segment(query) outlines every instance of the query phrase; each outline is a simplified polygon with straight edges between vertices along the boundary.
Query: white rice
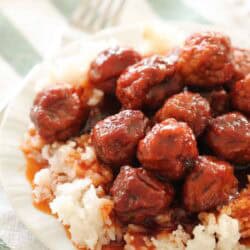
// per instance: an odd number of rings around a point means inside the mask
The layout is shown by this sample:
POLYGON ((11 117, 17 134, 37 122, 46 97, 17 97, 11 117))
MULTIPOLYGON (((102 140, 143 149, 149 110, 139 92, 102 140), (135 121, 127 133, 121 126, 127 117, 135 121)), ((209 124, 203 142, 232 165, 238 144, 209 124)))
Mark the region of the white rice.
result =
POLYGON ((96 155, 93 147, 89 146, 86 146, 85 149, 85 153, 84 151, 81 155, 81 160, 82 160, 86 163, 84 164, 91 165, 89 164, 93 163, 94 160, 96 160, 96 155))
POLYGON ((48 160, 48 167, 40 170, 36 174, 34 178, 34 183, 35 187, 33 191, 34 199, 37 203, 41 202, 45 200, 50 200, 53 198, 53 194, 56 188, 57 184, 62 183, 69 182, 73 181, 76 177, 76 170, 69 164, 68 159, 70 154, 74 149, 75 143, 72 141, 64 145, 61 145, 57 143, 53 143, 52 145, 45 145, 42 150, 42 158, 48 160))
POLYGON ((181 226, 178 226, 177 230, 174 231, 170 234, 166 236, 167 235, 159 235, 155 238, 152 238, 153 245, 155 246, 156 250, 183 250, 185 249, 185 245, 186 243, 190 238, 189 234, 186 233, 181 226))
POLYGON ((76 172, 74 168, 72 167, 68 161, 70 155, 74 150, 75 145, 76 147, 76 143, 70 140, 67 144, 61 145, 58 143, 54 143, 51 145, 47 145, 43 147, 42 152, 42 157, 48 161, 50 168, 51 172, 56 175, 61 176, 65 176, 66 179, 67 177, 67 181, 72 181, 76 176, 76 172))
POLYGON ((101 245, 107 244, 112 240, 116 239, 115 229, 109 216, 112 209, 112 202, 106 198, 99 198, 97 195, 96 190, 90 179, 86 178, 80 180, 76 180, 71 183, 62 184, 57 186, 56 195, 55 199, 50 204, 53 213, 58 215, 59 220, 65 225, 69 226, 69 230, 71 234, 72 241, 79 247, 85 247, 92 250, 101 249, 101 245), (105 209, 105 207, 109 207, 109 209, 105 209))
POLYGON ((154 247, 152 242, 149 237, 146 236, 138 236, 141 237, 140 241, 142 242, 141 246, 139 248, 139 246, 134 244, 134 241, 136 241, 135 237, 139 237, 137 236, 139 235, 134 235, 130 233, 127 232, 124 236, 124 240, 126 243, 124 247, 124 250, 143 250, 152 249, 154 247))
POLYGON ((52 200, 53 196, 51 185, 52 181, 51 173, 49 168, 44 168, 46 169, 41 169, 40 171, 36 173, 34 180, 35 187, 33 191, 34 199, 35 202, 38 203, 42 201, 48 200, 48 201, 52 200))
POLYGON ((93 184, 97 187, 111 181, 112 179, 112 171, 98 162, 96 156, 94 149, 90 144, 89 136, 83 135, 81 137, 74 140, 70 140, 64 144, 56 142, 50 145, 46 145, 42 147, 40 156, 43 160, 47 160, 48 164, 46 168, 42 169, 36 173, 34 180, 34 188, 33 193, 36 204, 45 200, 50 201, 52 198, 58 184, 69 183, 78 178, 83 178, 88 177, 92 180, 93 184))
MULTIPOLYGON (((221 214, 217 219, 214 214, 210 213, 211 214, 202 214, 202 223, 196 226, 193 231, 193 239, 189 234, 184 231, 183 227, 179 225, 177 229, 170 234, 165 232, 160 233, 154 237, 150 238, 148 236, 142 237, 145 244, 140 247, 141 250, 146 250, 150 244, 157 250, 243 250, 247 248, 239 244, 240 235, 238 221, 228 216, 229 215, 221 214)), ((138 246, 134 245, 134 235, 128 233, 123 237, 126 243, 125 250, 137 250, 138 246)))
POLYGON ((217 220, 214 214, 209 214, 205 216, 205 220, 203 225, 199 225, 195 227, 193 231, 194 239, 188 241, 186 250, 215 250, 213 249, 220 250, 231 250, 244 249, 238 242, 240 238, 239 227, 238 221, 224 214, 220 215, 217 220))
POLYGON ((92 95, 90 97, 87 103, 90 106, 96 106, 102 99, 104 95, 104 92, 100 90, 96 89, 93 89, 92 95))

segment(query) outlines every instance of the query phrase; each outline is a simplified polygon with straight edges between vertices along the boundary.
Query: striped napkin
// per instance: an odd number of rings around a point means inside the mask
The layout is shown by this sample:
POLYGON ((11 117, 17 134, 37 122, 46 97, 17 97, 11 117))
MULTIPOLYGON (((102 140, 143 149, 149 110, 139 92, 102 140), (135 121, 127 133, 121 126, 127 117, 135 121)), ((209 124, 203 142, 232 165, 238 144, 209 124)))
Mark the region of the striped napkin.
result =
MULTIPOLYGON (((79 2, 85 0, 23 0, 0 0, 0 29, 1 33, 0 42, 0 73, 1 77, 0 86, 0 112, 3 108, 20 86, 20 80, 25 76, 32 66, 39 62, 45 57, 51 53, 60 46, 62 40, 62 36, 66 34, 75 37, 73 34, 79 34, 79 32, 72 32, 72 28, 68 24, 69 19, 77 8, 79 2)), ((120 24, 128 24, 128 20, 132 23, 144 21, 156 16, 151 7, 157 11, 161 17, 172 19, 177 19, 202 20, 201 16, 195 15, 192 11, 184 9, 181 0, 170 1, 154 0, 145 1, 143 0, 132 1, 134 0, 126 0, 126 4, 120 17, 120 24), (140 13, 138 13, 137 9, 140 9, 140 13)))
MULTIPOLYGON (((63 38, 67 37, 67 40, 73 40, 87 34, 74 30, 69 24, 69 20, 72 15, 79 5, 79 2, 84 0, 0 0, 0 74, 1 78, 0 85, 0 121, 1 119, 1 112, 8 102, 19 90, 22 86, 22 79, 34 65, 38 63, 59 48, 62 44, 63 38)), ((181 0, 170 1, 156 0, 127 0, 119 20, 119 24, 126 24, 140 22, 148 20, 152 18, 163 17, 167 19, 183 19, 205 21, 201 17, 186 7, 182 5, 181 0)), ((0 250, 39 250, 47 249, 41 243, 37 241, 21 222, 17 219, 13 210, 9 204, 0 185, 0 240, 0 250)))

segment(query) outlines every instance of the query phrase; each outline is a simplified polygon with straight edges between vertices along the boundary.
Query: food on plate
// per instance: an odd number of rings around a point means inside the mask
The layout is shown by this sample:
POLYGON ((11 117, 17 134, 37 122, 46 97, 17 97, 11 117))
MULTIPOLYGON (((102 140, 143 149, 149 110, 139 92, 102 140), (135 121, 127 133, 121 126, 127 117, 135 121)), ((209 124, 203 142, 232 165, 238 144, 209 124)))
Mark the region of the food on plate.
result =
POLYGON ((37 93, 30 111, 31 125, 25 136, 22 148, 27 161, 27 177, 31 184, 34 203, 35 207, 56 217, 64 226, 69 238, 77 249, 86 250, 141 250, 161 250, 165 249, 188 250, 202 249, 213 250, 245 249, 250 239, 250 205, 249 200, 250 186, 248 182, 250 170, 249 76, 247 72, 248 58, 248 50, 232 47, 229 37, 217 32, 201 32, 189 36, 184 43, 161 51, 160 56, 152 52, 157 50, 143 52, 138 48, 117 46, 105 47, 103 51, 96 51, 88 65, 88 69, 76 84, 67 77, 67 81, 55 82, 37 93))
POLYGON ((145 116, 141 111, 131 110, 124 110, 117 114, 106 118, 103 120, 98 122, 93 129, 92 134, 92 140, 97 156, 102 161, 107 164, 118 166, 126 164, 131 163, 136 154, 136 148, 139 141, 141 139, 145 136, 148 124, 148 120, 145 116))
POLYGON ((250 49, 247 49, 233 48, 232 51, 233 58, 232 59, 234 66, 236 74, 235 73, 235 78, 237 79, 241 79, 245 76, 249 74, 250 74, 250 49))
POLYGON ((236 199, 235 199, 231 202, 227 206, 223 207, 223 212, 237 219, 240 225, 240 229, 241 237, 244 239, 249 240, 250 234, 250 219, 249 221, 250 215, 249 207, 250 205, 250 198, 249 200, 250 194, 250 189, 248 184, 248 188, 244 189, 236 199))
POLYGON ((168 118, 174 118, 180 121, 186 122, 192 129, 195 135, 198 136, 202 134, 208 123, 211 117, 211 112, 209 102, 199 94, 195 93, 187 92, 182 92, 171 97, 167 99, 165 103, 161 109, 157 112, 156 116, 156 120, 159 122, 163 121, 168 118))
POLYGON ((228 112, 230 108, 230 96, 228 92, 223 88, 218 88, 220 89, 214 89, 210 91, 202 91, 200 94, 207 99, 210 105, 212 116, 215 117, 219 115, 221 115, 228 112))
POLYGON ((207 129, 207 144, 213 151, 216 155, 226 160, 241 164, 245 164, 250 162, 250 124, 247 118, 243 115, 237 112, 233 112, 215 118, 211 121, 207 129))
POLYGON ((117 99, 114 96, 110 95, 106 95, 108 96, 104 96, 100 102, 99 102, 90 109, 88 117, 84 126, 83 132, 89 133, 91 131, 98 121, 100 121, 107 117, 115 114, 119 112, 121 108, 121 106, 117 99))
POLYGON ((185 81, 187 85, 203 87, 211 87, 215 86, 222 85, 227 81, 231 80, 233 76, 234 70, 233 65, 231 61, 231 45, 230 40, 228 37, 216 32, 204 32, 202 33, 196 33, 187 38, 183 47, 181 51, 178 64, 179 70, 185 81))
POLYGON ((234 108, 244 113, 249 114, 250 114, 250 74, 241 80, 237 81, 234 85, 232 89, 231 96, 232 94, 232 104, 234 108))
POLYGON ((138 159, 143 166, 148 169, 152 170, 157 171, 158 174, 165 176, 171 179, 176 180, 182 178, 185 174, 188 169, 192 167, 194 161, 198 155, 198 151, 196 141, 193 133, 190 127, 185 123, 179 122, 172 118, 169 118, 160 123, 156 124, 146 135, 139 143, 138 148, 137 155, 138 159))
POLYGON ((197 160, 195 161, 195 165, 193 169, 186 179, 183 188, 183 197, 185 206, 188 211, 199 212, 215 208, 217 206, 223 204, 228 201, 229 198, 237 193, 237 186, 238 182, 236 178, 233 173, 233 167, 228 163, 224 161, 219 160, 214 157, 210 156, 199 156, 197 160))
POLYGON ((89 79, 92 84, 97 88, 102 89, 105 93, 109 93, 111 94, 115 92, 117 79, 120 75, 128 66, 133 64, 137 62, 141 59, 141 55, 133 49, 116 46, 99 53, 94 61, 91 63, 89 73, 89 79))
POLYGON ((46 89, 38 93, 35 100, 32 108, 30 114, 31 119, 41 137, 50 142, 57 140, 64 140, 76 135, 79 131, 84 121, 84 115, 86 112, 84 108, 79 95, 76 90, 69 86, 63 87, 57 87, 49 89, 46 89))
POLYGON ((159 181, 151 174, 146 170, 142 168, 135 168, 128 166, 123 166, 118 175, 114 181, 113 185, 111 189, 111 194, 114 200, 114 209, 121 221, 133 223, 145 223, 149 222, 151 217, 156 215, 168 207, 174 198, 174 194, 173 187, 167 182, 163 184, 159 181))
POLYGON ((176 64, 172 61, 171 57, 153 56, 144 59, 133 65, 127 68, 121 75, 118 80, 117 85, 116 94, 119 100, 124 107, 130 109, 140 109, 144 107, 152 109, 159 107, 164 101, 166 97, 170 96, 175 93, 179 92, 182 88, 181 80, 180 76, 176 72, 176 64))

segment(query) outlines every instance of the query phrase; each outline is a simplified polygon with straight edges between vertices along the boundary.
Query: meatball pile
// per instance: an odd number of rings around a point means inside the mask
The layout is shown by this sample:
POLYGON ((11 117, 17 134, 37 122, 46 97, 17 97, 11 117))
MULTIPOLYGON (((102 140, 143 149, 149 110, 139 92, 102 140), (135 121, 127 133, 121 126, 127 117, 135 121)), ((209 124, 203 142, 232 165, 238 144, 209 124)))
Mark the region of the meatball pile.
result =
POLYGON ((145 57, 132 48, 118 47, 109 48, 97 55, 90 66, 88 74, 90 87, 104 91, 104 100, 92 108, 86 102, 84 90, 75 89, 69 86, 46 89, 37 94, 30 115, 31 119, 41 137, 49 143, 66 140, 73 136, 78 136, 84 133, 90 133, 97 158, 113 170, 114 180, 106 188, 114 202, 114 211, 120 221, 126 225, 130 223, 146 225, 157 223, 157 216, 173 210, 185 210, 188 215, 215 209, 237 196, 238 186, 237 171, 248 171, 250 163, 250 69, 249 65, 250 51, 245 49, 233 48, 228 37, 218 32, 194 33, 186 39, 183 47, 174 49, 164 55, 153 55, 145 57))

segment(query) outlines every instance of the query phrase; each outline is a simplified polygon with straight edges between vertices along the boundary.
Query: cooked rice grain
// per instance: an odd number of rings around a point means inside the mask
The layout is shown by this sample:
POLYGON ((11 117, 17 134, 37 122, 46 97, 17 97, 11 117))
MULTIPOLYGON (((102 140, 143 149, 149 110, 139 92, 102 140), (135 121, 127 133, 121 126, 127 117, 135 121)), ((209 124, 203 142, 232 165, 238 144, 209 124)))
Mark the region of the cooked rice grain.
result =
POLYGON ((87 179, 76 180, 71 183, 62 184, 57 186, 56 195, 55 199, 50 204, 51 209, 53 214, 57 214, 58 218, 64 225, 69 226, 72 241, 79 247, 85 247, 91 250, 101 249, 101 246, 107 244, 112 240, 116 239, 115 227, 113 226, 110 218, 110 214, 112 210, 113 204, 111 200, 104 198, 99 198, 96 193, 96 190, 90 179, 86 178, 87 179))

